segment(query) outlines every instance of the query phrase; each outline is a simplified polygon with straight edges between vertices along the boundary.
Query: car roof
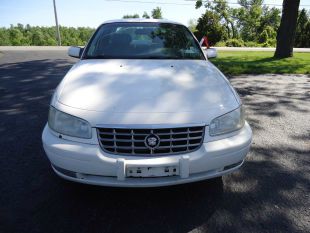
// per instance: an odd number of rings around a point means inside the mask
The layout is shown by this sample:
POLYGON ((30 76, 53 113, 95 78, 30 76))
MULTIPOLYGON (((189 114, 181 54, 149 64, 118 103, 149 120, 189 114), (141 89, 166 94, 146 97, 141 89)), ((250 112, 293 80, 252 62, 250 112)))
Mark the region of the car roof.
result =
POLYGON ((167 23, 182 25, 185 26, 181 23, 165 19, 153 19, 137 18, 130 18, 128 19, 123 19, 109 20, 102 23, 102 24, 113 23, 122 23, 124 22, 133 23, 146 22, 144 23, 150 22, 167 23))

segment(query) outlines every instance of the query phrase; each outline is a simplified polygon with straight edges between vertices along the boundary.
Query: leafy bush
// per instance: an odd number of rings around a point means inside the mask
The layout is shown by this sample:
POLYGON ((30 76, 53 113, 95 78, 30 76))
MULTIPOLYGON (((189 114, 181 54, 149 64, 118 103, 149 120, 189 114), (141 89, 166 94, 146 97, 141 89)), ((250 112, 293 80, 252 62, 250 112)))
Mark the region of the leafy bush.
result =
POLYGON ((226 46, 229 47, 243 47, 244 45, 244 41, 241 39, 230 39, 226 41, 226 46))
POLYGON ((276 39, 267 39, 267 41, 263 43, 259 43, 252 41, 247 41, 245 42, 241 40, 233 39, 232 39, 225 41, 221 41, 215 44, 217 45, 214 46, 219 47, 226 47, 224 46, 231 47, 275 47, 276 45, 276 39))
POLYGON ((224 41, 220 41, 216 43, 215 46, 218 47, 225 47, 226 46, 226 42, 224 41))
POLYGON ((253 41, 246 41, 248 42, 244 42, 244 46, 247 47, 260 47, 261 45, 260 44, 253 41))
POLYGON ((268 39, 267 41, 261 44, 261 47, 276 47, 276 39, 268 39))
POLYGON ((276 37, 276 32, 272 27, 268 26, 265 27, 265 28, 259 36, 258 40, 259 42, 265 44, 263 43, 267 43, 268 45, 268 40, 273 39, 277 38, 276 37))

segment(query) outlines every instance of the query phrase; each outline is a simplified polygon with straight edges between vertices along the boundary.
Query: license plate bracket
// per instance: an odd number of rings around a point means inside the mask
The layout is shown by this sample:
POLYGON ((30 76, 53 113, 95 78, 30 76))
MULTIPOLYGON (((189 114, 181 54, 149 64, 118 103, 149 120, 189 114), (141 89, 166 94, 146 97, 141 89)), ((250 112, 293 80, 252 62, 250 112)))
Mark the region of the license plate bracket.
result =
POLYGON ((131 166, 126 168, 126 177, 138 177, 142 178, 151 177, 163 177, 179 175, 179 170, 178 166, 161 166, 157 167, 147 166, 131 166))

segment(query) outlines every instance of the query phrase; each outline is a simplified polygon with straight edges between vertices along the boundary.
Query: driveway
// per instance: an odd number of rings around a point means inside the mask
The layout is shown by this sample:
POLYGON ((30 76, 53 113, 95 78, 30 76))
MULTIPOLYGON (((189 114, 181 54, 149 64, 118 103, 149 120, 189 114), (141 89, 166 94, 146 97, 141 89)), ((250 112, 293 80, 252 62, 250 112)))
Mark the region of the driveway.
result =
POLYGON ((229 77, 241 96, 247 111, 247 118, 254 131, 254 140, 252 148, 243 167, 237 172, 219 179, 172 187, 141 189, 126 189, 89 186, 71 183, 58 178, 53 172, 41 146, 41 133, 47 119, 48 106, 53 90, 71 66, 77 60, 69 58, 63 50, 53 50, 47 51, 4 51, 0 59, 0 178, 0 232, 168 232, 310 232, 310 226, 310 101, 310 77, 298 75, 266 75, 229 77))

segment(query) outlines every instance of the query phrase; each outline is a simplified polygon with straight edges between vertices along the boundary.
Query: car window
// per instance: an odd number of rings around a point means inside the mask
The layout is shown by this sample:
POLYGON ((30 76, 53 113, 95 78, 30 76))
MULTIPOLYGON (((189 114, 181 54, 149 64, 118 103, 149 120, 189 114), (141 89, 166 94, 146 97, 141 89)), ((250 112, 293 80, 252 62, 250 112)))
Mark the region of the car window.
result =
POLYGON ((98 59, 102 58, 111 59, 205 59, 197 43, 192 35, 186 27, 181 25, 166 23, 110 23, 103 25, 97 30, 86 49, 83 59, 98 59))

